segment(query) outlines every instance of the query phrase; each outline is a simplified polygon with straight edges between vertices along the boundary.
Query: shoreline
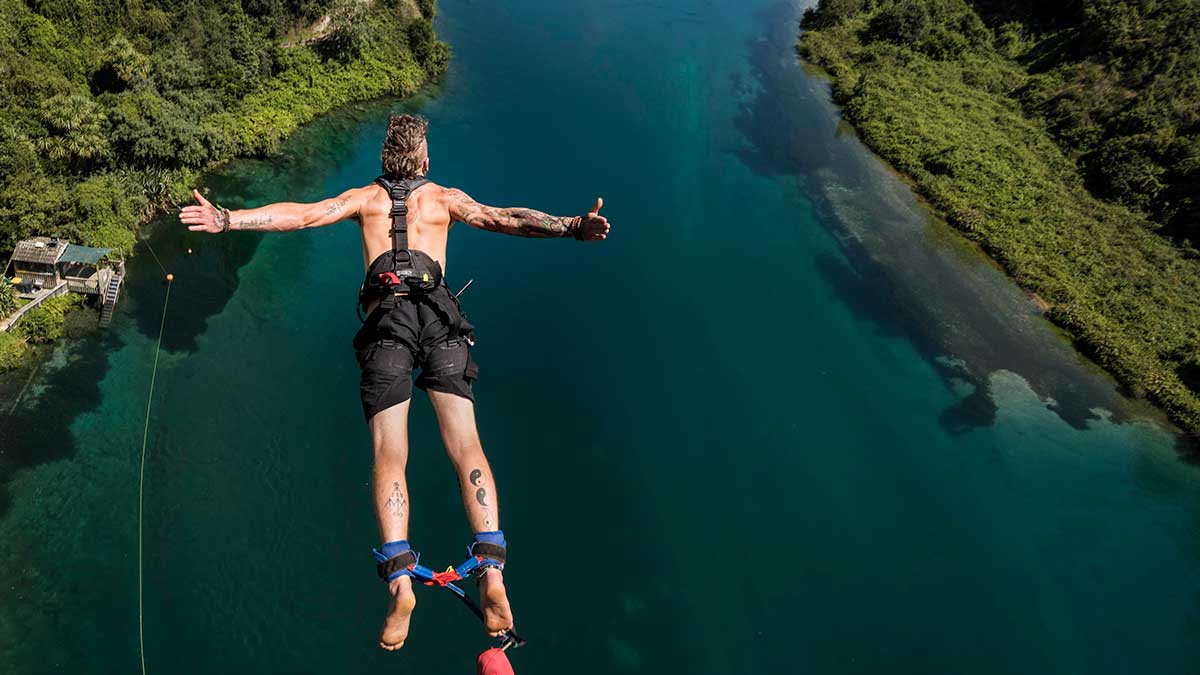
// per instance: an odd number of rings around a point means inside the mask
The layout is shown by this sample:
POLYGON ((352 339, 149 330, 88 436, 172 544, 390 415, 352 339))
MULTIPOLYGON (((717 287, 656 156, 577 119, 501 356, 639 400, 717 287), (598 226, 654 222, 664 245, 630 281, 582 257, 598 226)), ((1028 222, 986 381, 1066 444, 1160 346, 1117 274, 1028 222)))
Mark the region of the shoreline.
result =
MULTIPOLYGON (((203 125, 214 124, 234 129, 238 145, 229 153, 211 159, 201 168, 183 166, 161 170, 158 194, 142 194, 147 204, 128 225, 128 234, 118 233, 119 242, 76 241, 89 245, 111 245, 131 260, 151 221, 191 200, 190 189, 201 181, 201 177, 219 170, 238 159, 268 157, 300 128, 349 105, 389 97, 406 99, 443 77, 448 66, 449 48, 433 34, 430 55, 421 63, 409 44, 414 22, 431 23, 435 11, 432 3, 409 2, 401 6, 372 8, 358 19, 397 42, 396 54, 365 50, 350 60, 331 59, 310 65, 305 82, 298 72, 285 71, 263 82, 261 86, 225 110, 202 119, 203 125), (380 58, 388 55, 401 57, 397 59, 380 58)), ((61 338, 42 346, 24 339, 18 325, 6 332, 22 343, 21 353, 0 372, 0 392, 14 373, 18 375, 38 366, 61 338)), ((286 46, 296 60, 313 60, 315 52, 308 42, 286 46)), ((65 315, 64 322, 92 309, 82 302, 65 315)))
MULTIPOLYGON (((1151 402, 1193 441, 1200 438, 1200 398, 1152 351, 1152 338, 1138 333, 1138 325, 1105 315, 1102 306, 1107 297, 1094 298, 1085 276, 1071 266, 1072 259, 1055 251, 1039 255, 1054 244, 1066 248, 1125 244, 1127 255, 1157 261, 1174 253, 1178 267, 1188 266, 1187 259, 1148 231, 1100 232, 1094 221, 1138 218, 1085 193, 1078 176, 1060 175, 1064 190, 1057 200, 1078 217, 1049 237, 1035 231, 1045 226, 1036 210, 1026 215, 1034 220, 1010 223, 1011 215, 988 201, 986 189, 969 189, 983 183, 982 174, 955 175, 953 167, 940 174, 930 171, 927 161, 943 161, 939 155, 960 151, 976 162, 981 149, 943 137, 932 140, 930 128, 961 113, 950 109, 948 86, 926 84, 931 69, 954 70, 958 63, 935 62, 897 47, 861 43, 855 30, 862 27, 862 18, 856 17, 841 24, 813 29, 802 28, 796 43, 797 58, 831 80, 833 100, 863 143, 911 186, 918 198, 963 237, 977 245, 1030 299, 1044 318, 1066 335, 1075 350, 1114 377, 1127 396, 1151 402), (922 104, 931 122, 908 109, 922 104), (868 68, 857 68, 869 59, 868 68)), ((958 84, 977 108, 1002 107, 1008 98, 958 84)), ((989 133, 1000 135, 1012 130, 997 120, 992 129, 973 130, 987 142, 989 133)), ((1040 153, 1053 156, 1054 146, 1040 140, 1022 140, 1040 153)), ((1120 278, 1125 271, 1116 262, 1094 274, 1120 278)), ((1061 158, 1037 156, 1046 166, 1064 173, 1061 158)), ((1034 133, 1040 129, 1024 118, 1021 132, 1034 133)), ((1160 278, 1158 291, 1171 283, 1160 278)), ((1174 269, 1159 273, 1166 278, 1174 269)), ((1008 149, 997 146, 994 154, 1008 149)))

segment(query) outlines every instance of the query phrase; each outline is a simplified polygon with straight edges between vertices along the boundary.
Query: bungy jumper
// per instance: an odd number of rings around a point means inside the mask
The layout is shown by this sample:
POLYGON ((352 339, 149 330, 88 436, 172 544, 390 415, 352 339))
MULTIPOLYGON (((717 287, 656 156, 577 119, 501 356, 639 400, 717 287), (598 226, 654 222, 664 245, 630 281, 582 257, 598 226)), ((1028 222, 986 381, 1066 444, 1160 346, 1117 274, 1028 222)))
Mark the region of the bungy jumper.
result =
MULTIPOLYGON (((429 181, 424 178, 398 180, 381 175, 375 182, 386 190, 392 198, 392 250, 382 254, 371 263, 360 292, 358 307, 363 322, 377 320, 405 299, 430 306, 450 327, 452 340, 462 337, 473 345, 473 327, 466 322, 458 306, 457 298, 446 286, 441 266, 424 251, 408 249, 407 220, 407 199, 411 193, 429 181), (369 318, 363 315, 376 300, 380 303, 369 318)), ((491 566, 503 570, 506 557, 506 542, 501 532, 480 532, 469 549, 469 557, 461 564, 438 573, 420 564, 420 555, 403 542, 400 546, 387 545, 372 551, 376 561, 378 576, 388 583, 402 576, 408 576, 427 586, 439 586, 452 592, 482 621, 485 617, 477 602, 454 582, 478 576, 491 566)), ((512 629, 499 636, 500 648, 521 647, 527 642, 512 629)))

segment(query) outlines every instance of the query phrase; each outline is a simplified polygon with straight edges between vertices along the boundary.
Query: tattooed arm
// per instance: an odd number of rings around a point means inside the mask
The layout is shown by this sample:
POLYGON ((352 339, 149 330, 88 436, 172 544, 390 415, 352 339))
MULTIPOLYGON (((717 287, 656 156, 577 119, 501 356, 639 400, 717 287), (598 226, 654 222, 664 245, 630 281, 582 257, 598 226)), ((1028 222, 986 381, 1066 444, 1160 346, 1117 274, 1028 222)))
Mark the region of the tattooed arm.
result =
POLYGON ((352 188, 337 197, 314 203, 276 203, 253 209, 233 210, 224 209, 209 202, 197 190, 192 191, 198 204, 181 209, 180 219, 191 231, 218 233, 230 230, 251 230, 281 232, 324 226, 346 219, 357 217, 366 191, 352 188))
POLYGON ((610 228, 606 219, 598 214, 604 201, 599 198, 594 208, 585 215, 569 217, 553 216, 530 208, 499 208, 480 204, 461 190, 449 189, 446 193, 449 200, 451 219, 484 230, 518 236, 536 238, 571 237, 584 241, 602 240, 606 238, 610 228))

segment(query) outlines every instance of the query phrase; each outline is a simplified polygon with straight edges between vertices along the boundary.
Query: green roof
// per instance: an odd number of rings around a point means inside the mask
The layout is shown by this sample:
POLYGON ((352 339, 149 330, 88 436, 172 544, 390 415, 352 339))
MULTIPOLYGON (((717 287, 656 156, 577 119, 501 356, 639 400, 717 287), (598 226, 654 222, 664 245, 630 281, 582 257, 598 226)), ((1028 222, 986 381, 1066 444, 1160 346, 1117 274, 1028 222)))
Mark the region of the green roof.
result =
POLYGON ((68 244, 65 251, 58 262, 69 263, 78 263, 94 265, 106 256, 113 249, 88 247, 72 244, 68 244))

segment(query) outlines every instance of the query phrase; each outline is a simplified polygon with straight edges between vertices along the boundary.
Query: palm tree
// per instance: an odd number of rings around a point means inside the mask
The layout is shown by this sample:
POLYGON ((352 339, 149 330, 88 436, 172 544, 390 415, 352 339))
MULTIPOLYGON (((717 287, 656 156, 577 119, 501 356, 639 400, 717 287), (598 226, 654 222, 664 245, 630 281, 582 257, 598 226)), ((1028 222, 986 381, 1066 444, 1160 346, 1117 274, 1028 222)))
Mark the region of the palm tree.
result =
POLYGON ((96 102, 87 94, 76 93, 54 96, 43 103, 39 114, 52 134, 39 140, 38 147, 52 159, 70 163, 74 168, 79 169, 91 162, 105 158, 109 153, 110 147, 104 132, 105 115, 96 102))

